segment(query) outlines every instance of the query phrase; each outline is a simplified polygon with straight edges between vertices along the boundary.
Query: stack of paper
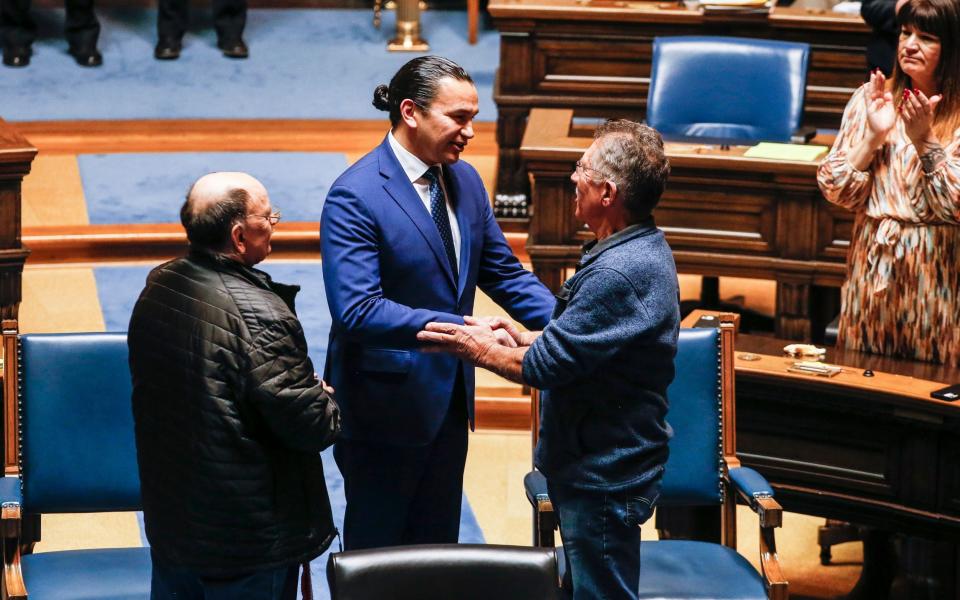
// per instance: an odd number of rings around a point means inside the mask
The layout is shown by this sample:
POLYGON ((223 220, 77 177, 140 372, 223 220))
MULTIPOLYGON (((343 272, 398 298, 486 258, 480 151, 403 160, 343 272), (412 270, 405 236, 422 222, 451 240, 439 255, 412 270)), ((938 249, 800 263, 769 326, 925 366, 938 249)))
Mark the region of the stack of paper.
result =
POLYGON ((762 142, 750 148, 744 152, 744 156, 750 158, 759 158, 811 162, 817 160, 824 153, 828 150, 828 147, 819 145, 788 144, 776 143, 762 142))

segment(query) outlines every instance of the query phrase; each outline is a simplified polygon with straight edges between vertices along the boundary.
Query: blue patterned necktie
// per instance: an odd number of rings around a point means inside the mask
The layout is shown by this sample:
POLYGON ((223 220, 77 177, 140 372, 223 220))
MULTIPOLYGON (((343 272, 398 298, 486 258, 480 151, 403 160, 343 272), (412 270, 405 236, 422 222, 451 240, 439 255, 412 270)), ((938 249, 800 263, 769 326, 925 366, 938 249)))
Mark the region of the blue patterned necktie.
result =
POLYGON ((427 179, 430 183, 429 191, 431 216, 437 228, 445 249, 455 280, 458 276, 458 268, 449 218, 443 190, 439 180, 440 166, 431 166, 423 177, 427 179))

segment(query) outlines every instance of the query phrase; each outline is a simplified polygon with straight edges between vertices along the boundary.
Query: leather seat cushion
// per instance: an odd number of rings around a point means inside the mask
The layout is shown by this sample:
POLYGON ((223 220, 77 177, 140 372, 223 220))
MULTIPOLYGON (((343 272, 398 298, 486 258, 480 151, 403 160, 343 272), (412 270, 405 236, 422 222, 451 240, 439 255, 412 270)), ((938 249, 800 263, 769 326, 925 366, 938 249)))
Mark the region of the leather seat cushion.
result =
POLYGON ((22 567, 27 590, 30 600, 149 600, 152 568, 149 548, 125 548, 121 549, 81 550, 30 554, 22 557, 22 567))
MULTIPOLYGON (((645 600, 766 600, 767 596, 761 576, 747 560, 735 551, 723 545, 702 542, 681 540, 641 542, 641 568, 639 598, 645 600)), ((558 549, 558 562, 561 570, 565 570, 565 562, 562 556, 562 549, 558 549)))

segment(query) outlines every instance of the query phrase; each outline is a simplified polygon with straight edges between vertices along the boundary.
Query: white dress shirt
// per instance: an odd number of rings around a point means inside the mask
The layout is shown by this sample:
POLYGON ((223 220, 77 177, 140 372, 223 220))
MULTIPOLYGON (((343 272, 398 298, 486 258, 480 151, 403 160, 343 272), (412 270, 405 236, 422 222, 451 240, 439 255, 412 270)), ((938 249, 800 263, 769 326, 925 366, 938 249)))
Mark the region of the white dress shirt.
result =
MULTIPOLYGON (((424 176, 430 166, 403 147, 393 135, 391 131, 388 135, 388 142, 405 173, 413 185, 423 204, 427 213, 432 218, 429 193, 430 183, 424 176)), ((450 201, 450 195, 447 191, 444 179, 441 175, 440 184, 444 195, 447 212, 451 228, 451 233, 457 262, 459 266, 461 250, 461 235, 458 221, 450 201)), ((440 166, 442 174, 443 166, 440 166)))

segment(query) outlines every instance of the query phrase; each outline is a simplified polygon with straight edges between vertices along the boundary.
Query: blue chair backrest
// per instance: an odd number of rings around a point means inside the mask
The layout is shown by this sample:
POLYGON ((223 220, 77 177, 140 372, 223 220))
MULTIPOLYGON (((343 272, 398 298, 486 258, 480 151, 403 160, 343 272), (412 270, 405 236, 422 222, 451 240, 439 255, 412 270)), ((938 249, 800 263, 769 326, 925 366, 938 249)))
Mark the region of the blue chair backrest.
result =
POLYGON ((655 38, 646 116, 648 124, 664 135, 721 138, 739 142, 771 141, 788 142, 801 122, 808 65, 809 45, 804 43, 725 37, 679 36, 655 38))
POLYGON ((38 513, 140 510, 140 491, 131 402, 131 381, 128 364, 127 337, 125 333, 85 333, 81 334, 33 334, 20 336, 19 384, 21 471, 25 512, 38 513))
POLYGON ((680 329, 677 353, 675 359, 675 379, 668 389, 669 411, 666 419, 673 429, 673 437, 670 443, 670 455, 666 465, 659 505, 715 505, 721 502, 720 482, 721 446, 721 374, 720 334, 718 329, 680 329))

